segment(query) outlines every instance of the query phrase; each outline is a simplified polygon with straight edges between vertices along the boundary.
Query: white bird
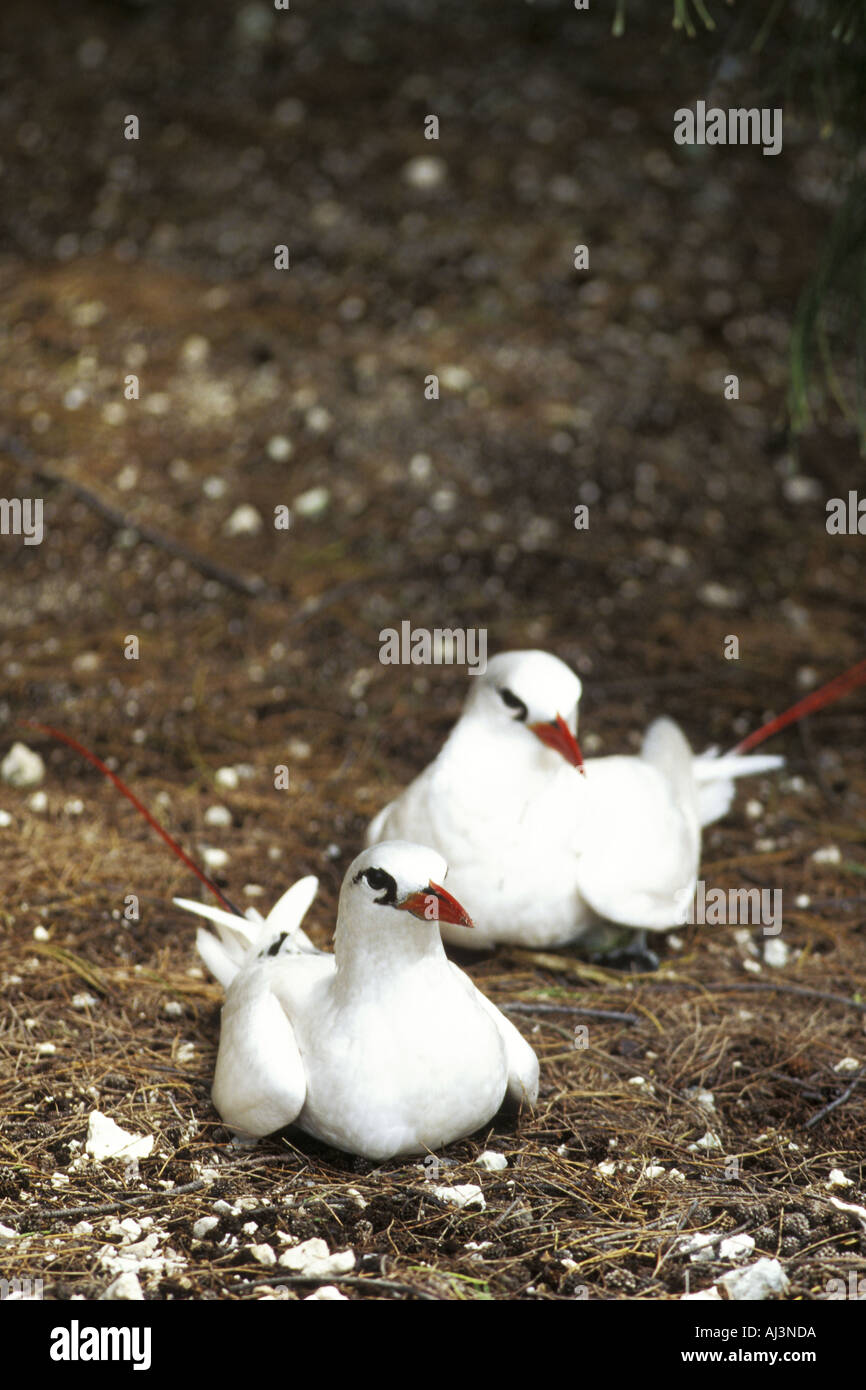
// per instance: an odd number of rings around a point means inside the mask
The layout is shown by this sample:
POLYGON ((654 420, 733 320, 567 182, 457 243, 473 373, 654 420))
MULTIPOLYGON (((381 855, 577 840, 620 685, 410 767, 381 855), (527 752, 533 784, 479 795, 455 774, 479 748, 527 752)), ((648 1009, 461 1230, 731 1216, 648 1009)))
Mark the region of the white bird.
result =
POLYGON ((419 840, 438 849, 450 863, 450 883, 472 913, 476 929, 471 934, 452 922, 442 928, 446 940, 473 949, 507 942, 545 948, 580 940, 597 949, 613 944, 616 937, 604 923, 637 930, 664 931, 682 923, 695 890, 702 827, 724 816, 734 795, 734 777, 776 769, 784 760, 775 756, 694 755, 682 731, 668 718, 657 719, 647 730, 639 755, 582 759, 576 737, 581 681, 562 661, 542 651, 516 651, 492 657, 483 675, 474 676, 464 710, 437 757, 368 827, 366 843, 397 836, 419 840))
POLYGON ((200 927, 196 941, 202 958, 227 991, 212 1096, 217 1109, 229 1128, 259 1138, 292 1123, 339 1149, 374 1160, 433 1151, 478 1129, 494 1116, 504 1101, 534 1104, 538 1091, 538 1058, 517 1030, 445 954, 438 923, 472 926, 461 904, 440 886, 448 867, 436 850, 397 840, 363 851, 349 867, 340 890, 334 955, 316 951, 299 926, 318 888, 314 876, 300 880, 283 896, 266 920, 252 921, 183 898, 174 901, 216 923, 219 939, 200 927))

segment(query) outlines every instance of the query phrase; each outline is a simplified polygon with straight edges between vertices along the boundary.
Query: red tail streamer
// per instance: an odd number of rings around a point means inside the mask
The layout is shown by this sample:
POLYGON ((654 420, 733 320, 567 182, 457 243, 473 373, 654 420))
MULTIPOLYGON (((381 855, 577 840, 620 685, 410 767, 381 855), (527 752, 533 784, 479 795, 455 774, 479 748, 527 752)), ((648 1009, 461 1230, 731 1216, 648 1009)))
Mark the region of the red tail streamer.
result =
POLYGON ((749 735, 731 751, 737 754, 745 753, 790 724, 834 702, 866 682, 866 660, 863 660, 845 672, 811 693, 802 700, 749 735))
POLYGON ((65 732, 32 720, 21 720, 23 725, 40 731, 69 746, 98 768, 138 810, 150 825, 184 863, 215 896, 222 905, 235 915, 242 916, 238 910, 220 891, 210 879, 195 863, 120 778, 97 756, 65 732))

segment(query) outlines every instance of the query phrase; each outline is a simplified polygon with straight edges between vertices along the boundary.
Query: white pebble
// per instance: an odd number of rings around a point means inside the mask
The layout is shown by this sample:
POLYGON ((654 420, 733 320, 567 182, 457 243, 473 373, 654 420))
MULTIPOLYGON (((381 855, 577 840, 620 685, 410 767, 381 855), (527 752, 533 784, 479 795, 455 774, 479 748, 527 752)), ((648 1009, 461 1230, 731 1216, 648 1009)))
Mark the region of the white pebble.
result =
POLYGON ((762 1301, 774 1294, 785 1294, 789 1287, 789 1282, 778 1260, 763 1257, 753 1264, 724 1275, 718 1282, 731 1301, 762 1301))
POLYGON ((87 1137, 85 1149, 97 1161, 105 1161, 111 1159, 126 1160, 148 1157, 152 1151, 154 1142, 153 1136, 141 1136, 126 1132, 109 1117, 98 1111, 94 1111, 89 1115, 87 1137))
POLYGON ((254 1244, 247 1247, 249 1254, 255 1261, 264 1266, 274 1266, 276 1263, 276 1254, 270 1245, 266 1244, 254 1244))
POLYGON ((431 1188, 431 1192, 444 1203, 462 1208, 476 1208, 482 1210, 486 1209, 486 1202, 480 1187, 473 1184, 464 1184, 451 1187, 443 1186, 435 1186, 431 1188))
POLYGON ((827 1183, 825 1185, 828 1190, 832 1190, 836 1188, 844 1189, 852 1185, 852 1180, 846 1177, 842 1170, 835 1168, 830 1171, 827 1183))
POLYGON ((281 462, 288 460, 292 456, 293 448, 291 441, 285 435, 277 435, 271 437, 268 441, 266 448, 267 455, 274 461, 281 462))
POLYGON ((238 774, 234 767, 226 766, 218 769, 215 774, 215 782, 220 786, 226 789, 235 790, 239 785, 239 779, 238 774))
POLYGON ((502 1171, 508 1167, 508 1161, 506 1155, 490 1150, 485 1150, 482 1154, 477 1157, 475 1161, 476 1165, 488 1171, 502 1171))
POLYGON ((219 1225, 219 1217, 209 1215, 200 1218, 193 1224, 193 1234, 197 1239, 202 1239, 219 1225))
POLYGON ((250 504, 245 503, 238 506, 224 524, 223 530, 226 535, 233 537, 244 535, 256 535, 262 528, 263 522, 260 512, 250 504))
POLYGON ((296 497, 290 506, 298 515, 310 518, 316 518, 326 511, 330 503, 330 490, 323 486, 319 486, 308 490, 296 497))
POLYGON ((854 1073, 860 1070, 861 1064, 854 1056, 845 1056, 834 1065, 833 1070, 838 1074, 847 1074, 854 1073))
POLYGON ((745 1233, 725 1238, 721 1243, 718 1254, 720 1259, 734 1262, 745 1258, 752 1253, 755 1247, 755 1241, 753 1237, 745 1233))
POLYGON ((446 177, 447 167, 443 160, 434 156, 417 156, 406 163, 403 168, 403 178, 411 186, 420 190, 428 190, 438 187, 446 177))
POLYGON ((33 793, 28 800, 27 804, 30 810, 38 814, 44 813, 48 807, 48 798, 44 791, 40 790, 33 793))
POLYGON ((0 765, 0 778, 8 785, 19 788, 36 787, 45 777, 45 765, 41 756, 21 742, 15 742, 0 765))
POLYGON ((347 1296, 343 1294, 333 1285, 323 1285, 313 1293, 305 1297, 302 1301, 348 1301, 347 1296))
POLYGON ((232 815, 228 808, 222 805, 216 804, 207 808, 204 814, 204 823, 211 827, 228 827, 232 825, 232 815))
POLYGON ((229 864, 229 854, 223 849, 218 847, 202 846, 200 850, 205 866, 210 869, 217 870, 224 868, 229 864))
POLYGON ((841 861, 842 857, 838 846, 834 845, 830 845, 818 849, 814 851, 811 857, 813 862, 821 864, 829 864, 838 865, 841 861))
POLYGON ((144 1301, 144 1295, 137 1274, 133 1271, 125 1271, 117 1276, 100 1297, 101 1300, 118 1301, 144 1301))
POLYGON ((779 936, 765 939, 763 950, 764 963, 773 968, 782 968, 788 963, 790 956, 790 951, 787 945, 779 936))

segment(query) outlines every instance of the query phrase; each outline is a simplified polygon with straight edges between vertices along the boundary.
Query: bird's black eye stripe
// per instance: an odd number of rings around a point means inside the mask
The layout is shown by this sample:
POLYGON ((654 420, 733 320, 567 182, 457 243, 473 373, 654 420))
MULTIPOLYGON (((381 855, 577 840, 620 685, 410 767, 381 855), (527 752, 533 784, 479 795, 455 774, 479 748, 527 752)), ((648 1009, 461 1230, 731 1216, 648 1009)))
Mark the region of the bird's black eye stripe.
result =
POLYGON ((511 691, 506 688, 500 688, 498 692, 503 701, 507 706, 515 711, 515 717, 518 721, 525 722, 528 716, 528 709, 524 702, 511 691))
POLYGON ((288 935, 288 932, 284 931, 271 944, 266 951, 260 953, 260 956, 267 956, 274 957, 278 955, 283 943, 288 935))
POLYGON ((395 904, 397 897, 397 887, 395 879, 383 869, 374 867, 360 872, 355 876, 354 883, 363 878, 376 893, 384 889, 382 896, 375 900, 380 904, 395 904))

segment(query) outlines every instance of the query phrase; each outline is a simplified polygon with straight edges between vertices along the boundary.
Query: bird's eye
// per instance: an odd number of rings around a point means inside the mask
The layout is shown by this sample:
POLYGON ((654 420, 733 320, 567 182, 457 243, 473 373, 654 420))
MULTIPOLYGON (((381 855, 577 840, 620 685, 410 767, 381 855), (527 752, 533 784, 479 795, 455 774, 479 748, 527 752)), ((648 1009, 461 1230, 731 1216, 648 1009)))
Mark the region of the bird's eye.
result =
POLYGON ((521 722, 525 722, 528 716, 528 709, 524 702, 511 691, 506 688, 502 688, 497 691, 506 706, 515 711, 515 719, 521 722))
POLYGON ((362 872, 359 876, 365 880, 374 892, 382 892, 382 896, 375 900, 380 904, 392 904, 396 902, 397 892, 397 887, 395 879, 389 873, 382 869, 374 867, 362 872))

